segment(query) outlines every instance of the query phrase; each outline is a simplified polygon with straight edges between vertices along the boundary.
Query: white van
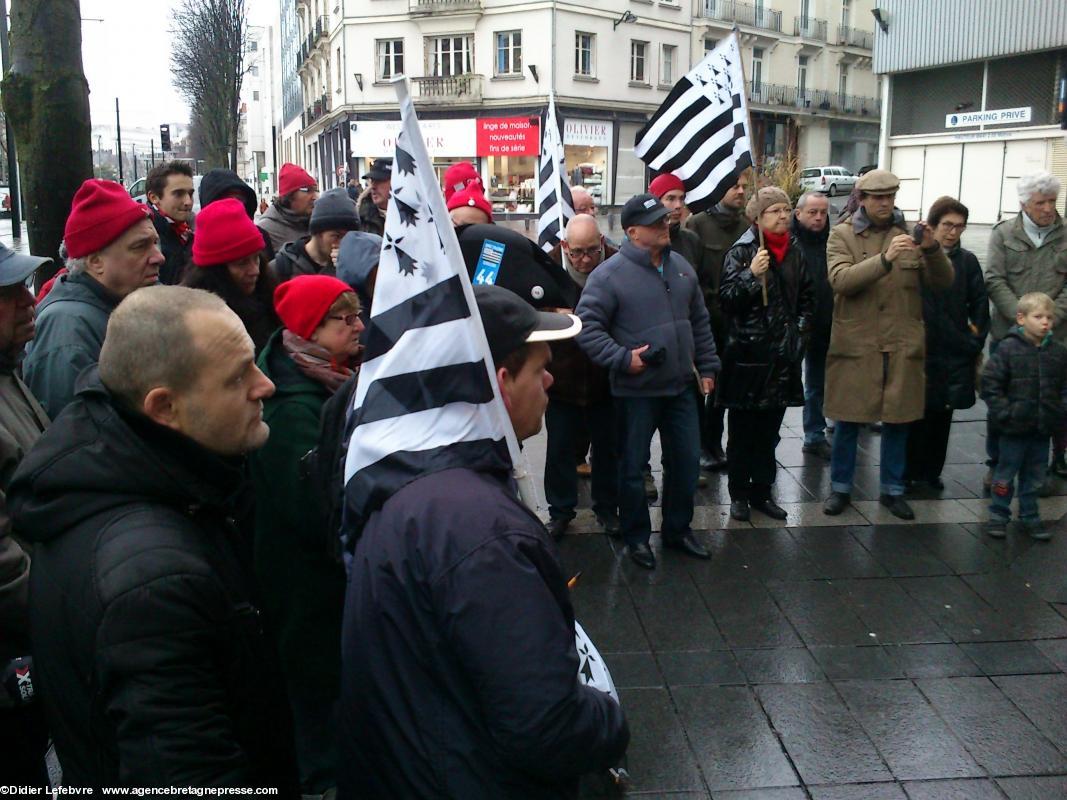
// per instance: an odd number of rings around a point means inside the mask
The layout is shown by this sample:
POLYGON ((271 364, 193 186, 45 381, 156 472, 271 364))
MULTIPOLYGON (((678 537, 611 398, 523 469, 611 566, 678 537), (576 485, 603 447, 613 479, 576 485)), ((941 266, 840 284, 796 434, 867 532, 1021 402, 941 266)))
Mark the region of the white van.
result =
POLYGON ((800 181, 804 191, 817 191, 825 193, 831 197, 841 194, 848 195, 858 180, 858 176, 846 169, 838 166, 826 166, 806 169, 801 172, 800 181))

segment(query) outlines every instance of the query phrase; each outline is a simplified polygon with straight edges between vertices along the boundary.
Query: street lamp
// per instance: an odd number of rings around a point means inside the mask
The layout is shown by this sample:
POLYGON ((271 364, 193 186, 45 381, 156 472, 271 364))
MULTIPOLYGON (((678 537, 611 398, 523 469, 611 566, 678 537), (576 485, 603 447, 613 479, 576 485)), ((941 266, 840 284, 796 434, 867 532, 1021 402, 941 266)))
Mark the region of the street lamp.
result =
POLYGON ((621 24, 626 23, 636 23, 638 19, 629 9, 623 12, 620 18, 613 22, 613 31, 621 24))

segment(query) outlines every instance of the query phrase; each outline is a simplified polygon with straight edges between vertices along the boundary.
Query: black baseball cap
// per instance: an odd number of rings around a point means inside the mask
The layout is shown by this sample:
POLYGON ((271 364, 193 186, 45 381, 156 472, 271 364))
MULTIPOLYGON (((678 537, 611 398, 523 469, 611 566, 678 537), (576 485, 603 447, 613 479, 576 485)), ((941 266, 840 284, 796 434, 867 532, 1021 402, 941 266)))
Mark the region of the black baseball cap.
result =
POLYGON ((366 174, 361 177, 364 179, 379 180, 390 180, 392 171, 393 161, 392 157, 382 157, 375 160, 366 174))
POLYGON ((12 286, 18 284, 24 284, 42 264, 50 263, 52 259, 45 257, 40 257, 18 253, 0 242, 0 287, 12 286))
POLYGON ((621 213, 621 223, 624 230, 632 225, 649 225, 657 222, 670 213, 656 196, 650 193, 645 193, 633 197, 626 202, 621 213))
POLYGON ((572 314, 538 311, 512 291, 493 285, 479 285, 473 287, 475 297, 493 360, 497 364, 527 343, 554 341, 572 338, 581 330, 582 324, 579 318, 572 314))

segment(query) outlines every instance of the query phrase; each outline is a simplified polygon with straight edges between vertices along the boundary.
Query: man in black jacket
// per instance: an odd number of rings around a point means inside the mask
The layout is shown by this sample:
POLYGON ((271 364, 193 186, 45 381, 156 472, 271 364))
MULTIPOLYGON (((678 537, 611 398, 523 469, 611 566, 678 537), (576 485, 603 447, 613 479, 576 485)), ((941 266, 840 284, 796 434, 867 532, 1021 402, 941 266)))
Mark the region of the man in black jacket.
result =
POLYGON ((264 444, 269 432, 262 419, 262 400, 273 392, 273 384, 254 366, 252 343, 236 315, 215 295, 182 287, 154 287, 131 295, 112 314, 97 368, 83 375, 81 391, 21 463, 7 495, 16 533, 33 543, 30 626, 36 674, 66 786, 99 790, 103 787, 270 787, 291 798, 299 794, 288 711, 272 652, 262 632, 246 550, 249 498, 243 475, 243 454, 264 444))
MULTIPOLYGON (((391 496, 370 517, 354 552, 343 623, 338 798, 450 798, 454 800, 542 800, 576 797, 579 775, 612 766, 625 750, 630 735, 621 708, 614 698, 579 681, 573 610, 555 546, 538 518, 518 500, 514 482, 489 451, 479 466, 448 469, 422 475, 391 496)), ((538 433, 552 379, 546 368, 551 356, 547 340, 575 335, 577 318, 536 311, 515 294, 497 286, 477 286, 475 292, 509 418, 519 441, 538 433)))
POLYGON ((165 260, 159 271, 159 282, 168 285, 178 283, 191 255, 193 232, 189 224, 194 200, 193 170, 187 161, 171 161, 155 167, 148 173, 146 183, 147 196, 152 213, 152 222, 159 235, 159 245, 165 260))

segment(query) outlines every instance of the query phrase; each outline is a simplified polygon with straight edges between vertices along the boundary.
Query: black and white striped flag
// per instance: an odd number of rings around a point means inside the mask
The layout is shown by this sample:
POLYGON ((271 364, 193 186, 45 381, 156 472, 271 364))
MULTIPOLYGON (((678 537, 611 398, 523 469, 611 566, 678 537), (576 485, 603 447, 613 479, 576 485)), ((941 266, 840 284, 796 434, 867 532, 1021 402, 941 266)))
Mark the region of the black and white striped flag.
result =
POLYGON ((738 174, 752 164, 748 111, 741 56, 736 33, 732 33, 677 83, 650 121, 636 136, 634 153, 656 173, 673 173, 683 180, 686 190, 686 204, 694 214, 717 204, 728 189, 736 183, 738 174))
POLYGON ((345 534, 357 530, 386 498, 418 476, 453 467, 491 462, 506 469, 518 458, 518 445, 497 385, 487 342, 459 245, 418 124, 406 80, 395 82, 401 111, 401 130, 397 137, 392 178, 392 197, 388 207, 362 365, 350 417, 351 436, 345 463, 345 534))
POLYGON ((539 160, 538 185, 535 198, 539 216, 538 229, 538 243, 546 252, 551 250, 565 238, 566 225, 575 214, 569 186, 565 178, 564 149, 555 113, 554 96, 550 95, 548 109, 542 127, 542 142, 539 160))

